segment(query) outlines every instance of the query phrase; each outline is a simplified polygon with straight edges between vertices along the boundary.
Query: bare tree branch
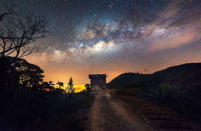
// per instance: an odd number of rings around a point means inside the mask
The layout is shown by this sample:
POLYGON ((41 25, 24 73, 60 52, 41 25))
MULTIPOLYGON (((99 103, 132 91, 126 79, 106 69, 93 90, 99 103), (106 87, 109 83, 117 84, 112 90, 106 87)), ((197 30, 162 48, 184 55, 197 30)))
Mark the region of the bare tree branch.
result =
POLYGON ((35 49, 28 45, 39 39, 47 37, 48 32, 47 29, 47 22, 43 17, 35 15, 29 14, 28 14, 25 16, 20 16, 14 15, 12 9, 9 9, 11 13, 4 13, 1 15, 0 16, 1 25, 0 26, 0 49, 1 47, 0 57, 2 57, 6 55, 16 54, 15 57, 23 57, 29 55, 34 52, 35 52, 35 49), (5 15, 9 15, 4 21, 3 18, 5 15), (1 26, 2 24, 2 28, 1 30, 1 26))

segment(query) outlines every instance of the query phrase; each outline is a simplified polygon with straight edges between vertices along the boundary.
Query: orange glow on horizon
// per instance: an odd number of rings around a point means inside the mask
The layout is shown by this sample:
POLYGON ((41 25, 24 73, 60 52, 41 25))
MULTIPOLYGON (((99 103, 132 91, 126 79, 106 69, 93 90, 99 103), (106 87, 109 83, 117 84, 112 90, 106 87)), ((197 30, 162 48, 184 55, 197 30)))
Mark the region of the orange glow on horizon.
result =
MULTIPOLYGON (((79 85, 84 85, 88 83, 90 83, 90 81, 88 77, 88 75, 91 73, 86 74, 82 74, 78 75, 69 73, 68 75, 66 74, 67 75, 59 73, 58 74, 49 72, 46 73, 45 71, 44 76, 45 74, 44 81, 54 81, 52 82, 57 83, 57 81, 62 81, 60 82, 68 83, 70 77, 72 77, 73 81, 74 84, 79 85)), ((114 78, 121 74, 123 72, 116 72, 112 73, 108 73, 107 76, 108 76, 107 78, 107 82, 109 82, 114 78)), ((101 72, 100 74, 102 74, 101 72)))
MULTIPOLYGON (((73 86, 75 93, 78 93, 86 90, 86 89, 85 85, 73 85, 73 86)), ((65 90, 67 86, 68 88, 68 85, 66 84, 63 86, 62 85, 61 89, 65 90)), ((54 87, 54 88, 61 88, 59 86, 60 85, 55 84, 54 87)))
MULTIPOLYGON (((56 83, 59 81, 64 82, 66 85, 69 81, 70 77, 72 77, 73 81, 74 84, 79 85, 84 85, 90 82, 89 78, 88 77, 89 74, 99 74, 97 73, 103 74, 107 74, 107 83, 109 82, 116 77, 123 73, 128 72, 150 73, 164 69, 171 66, 187 63, 191 63, 200 62, 201 60, 201 56, 199 56, 195 53, 193 53, 197 51, 193 50, 190 50, 190 51, 186 53, 182 53, 177 56, 174 55, 174 59, 166 59, 162 62, 160 61, 154 62, 153 59, 155 60, 156 58, 155 54, 151 54, 150 56, 143 57, 142 55, 142 62, 140 58, 137 63, 131 64, 127 63, 115 64, 111 63, 110 65, 99 65, 91 67, 88 64, 87 66, 79 65, 73 66, 74 63, 67 64, 53 63, 48 64, 48 63, 49 62, 37 59, 36 60, 36 56, 32 55, 30 56, 32 57, 27 58, 28 62, 35 64, 41 67, 44 71, 44 81, 54 81, 52 82, 56 83), (187 56, 186 54, 192 54, 187 56)), ((164 56, 160 55, 157 55, 159 60, 161 56, 162 57, 164 56)))

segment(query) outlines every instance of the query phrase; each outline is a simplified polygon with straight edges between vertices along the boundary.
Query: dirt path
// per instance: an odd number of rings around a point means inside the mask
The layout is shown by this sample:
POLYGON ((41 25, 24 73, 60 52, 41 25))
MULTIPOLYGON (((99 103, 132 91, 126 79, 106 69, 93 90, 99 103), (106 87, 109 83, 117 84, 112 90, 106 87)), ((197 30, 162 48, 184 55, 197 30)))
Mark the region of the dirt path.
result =
POLYGON ((91 121, 91 131, 152 131, 152 129, 143 119, 132 113, 128 113, 130 112, 125 108, 123 104, 112 99, 108 91, 105 92, 101 93, 95 95, 95 99, 91 109, 90 117, 91 121))

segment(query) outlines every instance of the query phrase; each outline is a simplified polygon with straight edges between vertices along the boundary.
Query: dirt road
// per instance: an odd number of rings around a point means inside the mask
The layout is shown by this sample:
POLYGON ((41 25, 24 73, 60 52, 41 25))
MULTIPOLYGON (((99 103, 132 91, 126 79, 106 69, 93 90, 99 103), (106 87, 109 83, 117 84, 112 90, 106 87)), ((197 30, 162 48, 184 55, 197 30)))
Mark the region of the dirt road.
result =
POLYGON ((91 131, 152 131, 152 127, 151 127, 141 118, 135 114, 133 113, 129 113, 129 112, 125 107, 124 105, 117 101, 116 101, 111 97, 109 92, 108 91, 104 91, 106 92, 96 94, 95 97, 95 99, 91 109, 90 117, 91 123, 91 131))

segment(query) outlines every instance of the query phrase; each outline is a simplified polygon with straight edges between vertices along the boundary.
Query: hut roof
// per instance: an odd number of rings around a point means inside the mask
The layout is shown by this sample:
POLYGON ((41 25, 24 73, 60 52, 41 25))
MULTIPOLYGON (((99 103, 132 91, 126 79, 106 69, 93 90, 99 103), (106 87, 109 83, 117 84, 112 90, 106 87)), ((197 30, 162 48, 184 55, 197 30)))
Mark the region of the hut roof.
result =
POLYGON ((94 78, 103 78, 108 76, 105 74, 89 74, 89 79, 94 78))

